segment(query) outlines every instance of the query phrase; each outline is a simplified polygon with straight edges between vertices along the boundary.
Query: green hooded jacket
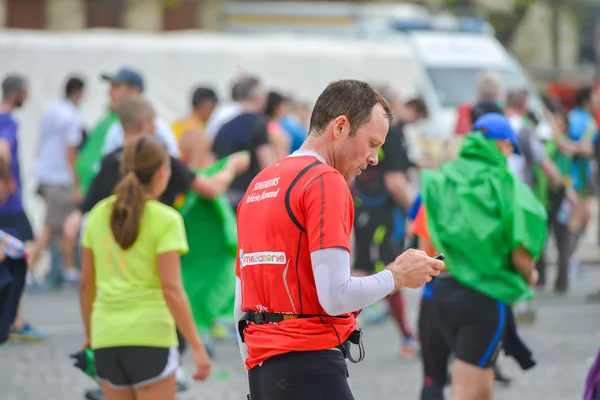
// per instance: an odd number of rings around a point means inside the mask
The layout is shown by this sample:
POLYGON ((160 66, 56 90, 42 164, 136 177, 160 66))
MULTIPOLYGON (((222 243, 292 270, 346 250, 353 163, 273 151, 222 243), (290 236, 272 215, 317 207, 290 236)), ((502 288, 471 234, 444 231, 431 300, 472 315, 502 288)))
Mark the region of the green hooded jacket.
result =
POLYGON ((458 158, 454 161, 446 164, 438 171, 426 170, 422 172, 421 195, 427 214, 428 228, 433 246, 446 255, 445 263, 450 274, 462 284, 509 305, 531 299, 535 293, 512 264, 511 252, 521 245, 536 258, 540 257, 547 235, 547 215, 544 207, 536 198, 532 190, 509 171, 506 159, 498 149, 495 142, 484 137, 481 133, 474 132, 464 138, 458 158))
POLYGON ((107 134, 110 127, 119 120, 117 113, 109 110, 109 113, 100 121, 89 135, 76 160, 75 168, 82 193, 85 196, 89 188, 99 169, 102 158, 102 152, 107 134))
MULTIPOLYGON (((200 334, 206 334, 210 332, 214 320, 226 320, 233 321, 233 312, 235 296, 235 266, 237 250, 237 236, 236 217, 225 194, 213 199, 206 199, 193 192, 188 192, 183 201, 177 208, 183 218, 190 251, 181 258, 182 279, 184 288, 189 298, 195 323, 200 334)), ((197 171, 199 175, 211 176, 223 169, 230 157, 226 157, 217 161, 207 168, 197 171)))

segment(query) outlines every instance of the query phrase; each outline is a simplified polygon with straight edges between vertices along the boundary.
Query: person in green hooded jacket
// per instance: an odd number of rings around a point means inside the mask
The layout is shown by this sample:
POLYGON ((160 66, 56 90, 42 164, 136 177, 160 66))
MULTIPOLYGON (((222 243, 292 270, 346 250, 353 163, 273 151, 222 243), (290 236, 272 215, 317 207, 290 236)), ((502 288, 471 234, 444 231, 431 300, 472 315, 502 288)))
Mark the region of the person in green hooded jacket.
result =
POLYGON ((436 250, 445 254, 447 274, 437 280, 433 298, 436 307, 442 333, 455 353, 452 381, 452 397, 464 400, 485 400, 493 398, 494 366, 503 341, 509 307, 519 302, 533 298, 533 288, 539 277, 534 263, 542 251, 547 233, 545 209, 528 186, 509 171, 507 157, 514 152, 519 153, 516 135, 507 118, 500 113, 489 113, 479 118, 473 126, 474 132, 465 137, 458 157, 455 161, 445 164, 439 171, 423 170, 421 192, 431 244, 436 250))

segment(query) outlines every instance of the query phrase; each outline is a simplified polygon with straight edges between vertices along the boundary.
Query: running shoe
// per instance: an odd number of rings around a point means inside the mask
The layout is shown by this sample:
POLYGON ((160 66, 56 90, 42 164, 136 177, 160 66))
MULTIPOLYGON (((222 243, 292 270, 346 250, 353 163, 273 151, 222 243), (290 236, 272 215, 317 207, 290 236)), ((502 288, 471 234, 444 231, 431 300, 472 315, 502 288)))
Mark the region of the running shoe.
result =
POLYGON ((21 329, 17 331, 11 329, 10 336, 11 340, 25 342, 37 342, 45 340, 49 337, 47 334, 35 328, 31 325, 29 323, 25 323, 21 329))
POLYGON ((406 337, 403 341, 400 351, 401 356, 404 357, 410 358, 414 357, 418 355, 420 350, 420 345, 418 341, 413 337, 406 337))
POLYGON ((91 389, 87 390, 85 394, 85 398, 88 400, 105 400, 105 398, 101 389, 99 388, 94 388, 96 389, 91 389))
POLYGON ((517 312, 515 315, 515 321, 517 325, 531 325, 535 323, 537 318, 537 314, 535 310, 533 309, 528 309, 517 312))
POLYGON ((503 373, 498 365, 495 365, 494 370, 494 380, 499 383, 505 386, 509 386, 511 384, 512 380, 512 379, 503 374, 503 373))

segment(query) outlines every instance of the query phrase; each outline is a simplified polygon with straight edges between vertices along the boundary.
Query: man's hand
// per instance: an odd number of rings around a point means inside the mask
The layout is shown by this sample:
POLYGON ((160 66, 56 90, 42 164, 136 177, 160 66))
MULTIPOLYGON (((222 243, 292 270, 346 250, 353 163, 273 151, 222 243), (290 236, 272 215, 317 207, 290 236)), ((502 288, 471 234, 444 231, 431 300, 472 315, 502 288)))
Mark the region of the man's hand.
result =
POLYGON ((250 165, 250 153, 247 151, 241 151, 231 155, 229 163, 232 167, 236 174, 237 175, 241 174, 247 171, 250 165))
POLYGON ((397 257, 395 261, 385 268, 393 272, 395 284, 394 291, 398 291, 401 287, 416 288, 421 287, 432 280, 432 276, 437 276, 445 267, 444 262, 428 256, 424 251, 410 249, 397 257))
POLYGON ((539 277, 539 273, 536 268, 535 268, 531 270, 528 281, 528 284, 532 287, 536 286, 537 282, 538 284, 539 277))

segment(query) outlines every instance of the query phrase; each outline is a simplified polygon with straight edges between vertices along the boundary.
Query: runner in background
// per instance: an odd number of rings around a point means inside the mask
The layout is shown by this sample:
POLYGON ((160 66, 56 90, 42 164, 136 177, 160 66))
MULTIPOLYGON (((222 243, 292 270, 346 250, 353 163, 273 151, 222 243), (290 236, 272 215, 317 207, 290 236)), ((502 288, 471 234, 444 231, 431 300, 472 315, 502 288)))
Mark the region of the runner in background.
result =
POLYGON ((94 349, 96 372, 107 400, 134 399, 175 399, 176 389, 175 373, 179 365, 178 341, 174 326, 179 328, 192 348, 196 369, 194 379, 205 380, 210 372, 210 359, 195 327, 188 300, 181 281, 180 256, 188 251, 183 221, 176 211, 157 201, 167 187, 170 177, 170 160, 163 144, 153 136, 144 135, 128 142, 123 152, 122 178, 113 195, 101 201, 91 210, 83 236, 82 269, 80 299, 86 338, 83 347, 94 349))
POLYGON ((478 78, 477 85, 477 97, 474 103, 470 102, 462 104, 458 107, 458 115, 457 124, 455 131, 457 135, 464 135, 470 132, 473 124, 481 115, 489 112, 502 113, 502 109, 499 103, 500 98, 502 81, 500 75, 491 71, 482 73, 478 78))
POLYGON ((288 113, 291 105, 291 100, 276 92, 272 91, 267 94, 267 100, 265 110, 265 114, 268 119, 267 128, 270 140, 273 145, 275 152, 275 158, 278 160, 290 154, 291 142, 290 134, 285 130, 280 122, 281 118, 288 113))
POLYGON ((172 124, 172 128, 179 145, 180 153, 180 160, 193 169, 206 167, 215 161, 214 156, 211 151, 212 143, 212 139, 206 134, 205 129, 206 123, 210 118, 218 103, 218 99, 216 93, 211 88, 203 87, 198 87, 193 91, 191 102, 192 109, 188 117, 176 121, 172 124))
POLYGON ((300 103, 296 100, 292 99, 290 109, 287 114, 283 116, 280 120, 281 125, 284 130, 289 133, 291 141, 290 154, 300 148, 306 138, 308 130, 308 125, 303 120, 303 114, 308 113, 305 109, 305 105, 300 103))
POLYGON ((569 141, 575 145, 575 150, 572 157, 569 175, 573 186, 578 195, 578 201, 572 212, 569 223, 569 227, 574 237, 571 244, 571 257, 572 269, 579 263, 575 255, 580 239, 588 225, 591 215, 591 201, 594 197, 593 165, 596 143, 598 139, 598 127, 592 115, 593 110, 592 87, 583 87, 576 92, 575 99, 575 107, 568 113, 568 128, 567 133, 569 141))
MULTIPOLYGON (((412 206, 415 196, 409 184, 408 171, 413 165, 409 159, 404 130, 404 125, 416 122, 427 117, 427 110, 423 101, 414 98, 403 105, 396 91, 386 87, 382 89, 382 95, 389 101, 394 117, 385 142, 379 149, 378 156, 380 162, 376 165, 370 165, 361 175, 357 176, 351 186, 355 207, 355 243, 356 255, 353 266, 353 276, 365 276, 379 272, 404 249, 404 238, 394 241, 394 234, 398 223, 404 224, 404 211, 412 206), (401 213, 400 220, 394 215, 399 212, 401 213)), ((414 356, 418 349, 418 342, 408 319, 408 314, 402 293, 400 291, 386 298, 389 309, 402 334, 401 356, 414 356)))
MULTIPOLYGON (((541 170, 544 178, 549 182, 549 189, 560 196, 565 197, 566 189, 560 171, 552 159, 547 156, 544 145, 536 132, 536 121, 532 120, 528 113, 527 101, 529 92, 525 89, 512 89, 507 94, 504 112, 515 132, 521 154, 511 154, 508 158, 509 169, 522 181, 531 188, 534 193, 539 180, 535 173, 536 167, 541 170)), ((558 253, 563 256, 559 260, 559 265, 556 282, 555 292, 565 291, 568 283, 568 252, 570 240, 568 229, 559 229, 555 232, 560 234, 557 238, 558 253)), ((521 324, 535 322, 537 315, 531 301, 516 304, 513 308, 517 322, 521 324)), ((551 222, 549 218, 549 228, 551 222)))
POLYGON ((267 119, 264 113, 266 102, 266 93, 260 80, 255 77, 246 77, 236 84, 234 89, 239 107, 239 113, 222 126, 214 139, 212 150, 218 159, 223 158, 237 152, 246 151, 250 153, 250 167, 246 172, 235 178, 227 192, 233 210, 235 210, 253 178, 263 169, 275 162, 275 152, 267 130, 267 119))
POLYGON ((75 171, 75 166, 82 138, 83 122, 79 106, 84 94, 85 84, 83 80, 77 77, 72 77, 67 80, 62 98, 51 105, 46 109, 42 118, 38 144, 36 172, 38 184, 38 193, 44 200, 46 211, 44 227, 29 257, 29 261, 35 268, 42 252, 54 241, 59 245, 50 247, 51 252, 55 252, 57 246, 59 250, 59 263, 52 262, 52 269, 45 283, 58 287, 62 283, 75 283, 79 281, 79 273, 76 260, 76 243, 62 234, 64 224, 70 212, 74 210, 82 199, 78 181, 75 171))
MULTIPOLYGON (((147 89, 141 73, 131 68, 123 68, 114 74, 103 74, 101 78, 111 83, 111 96, 117 96, 122 100, 133 97, 134 98, 141 97, 144 91, 147 89)), ((178 143, 172 130, 169 123, 165 120, 157 116, 154 121, 155 135, 166 145, 170 155, 176 157, 180 156, 178 143)), ((102 155, 106 155, 124 146, 124 133, 123 128, 120 123, 114 122, 108 129, 102 150, 102 155)))
MULTIPOLYGON (((23 201, 23 188, 20 165, 19 149, 18 122, 13 116, 13 112, 23 106, 28 97, 28 84, 23 77, 16 75, 6 76, 2 83, 2 99, 0 103, 0 161, 3 165, 4 176, 0 181, 0 228, 9 234, 24 242, 27 247, 31 247, 35 239, 31 225, 25 211, 23 201)), ((2 316, 0 323, 10 324, 10 339, 29 342, 43 340, 47 338, 46 334, 35 328, 24 319, 22 307, 22 290, 17 290, 9 301, 15 303, 8 308, 16 308, 16 315, 12 313, 2 316)), ((25 266, 22 260, 5 260, 5 264, 10 264, 7 268, 24 268, 25 266)), ((15 282, 20 281, 26 271, 20 270, 19 277, 15 276, 15 282)))
MULTIPOLYGON (((529 188, 509 171, 506 158, 519 149, 516 136, 507 118, 499 113, 489 113, 478 119, 472 128, 476 131, 464 137, 458 159, 446 164, 438 171, 423 171, 421 192, 427 220, 426 224, 432 246, 446 255, 446 265, 449 277, 436 280, 433 299, 441 331, 454 352, 452 380, 452 397, 463 400, 487 400, 493 398, 494 366, 503 342, 506 354, 514 355, 512 346, 516 335, 512 322, 510 306, 533 297, 532 287, 536 284, 538 275, 535 266, 535 258, 541 254, 546 237, 547 213, 529 188), (488 218, 494 214, 499 218, 488 218)), ((530 357, 530 351, 519 342, 525 358, 530 357)), ((529 361, 528 368, 536 364, 529 361)))

